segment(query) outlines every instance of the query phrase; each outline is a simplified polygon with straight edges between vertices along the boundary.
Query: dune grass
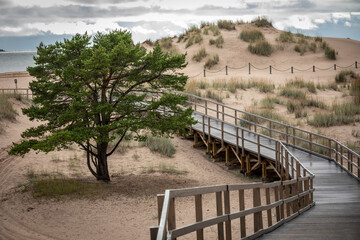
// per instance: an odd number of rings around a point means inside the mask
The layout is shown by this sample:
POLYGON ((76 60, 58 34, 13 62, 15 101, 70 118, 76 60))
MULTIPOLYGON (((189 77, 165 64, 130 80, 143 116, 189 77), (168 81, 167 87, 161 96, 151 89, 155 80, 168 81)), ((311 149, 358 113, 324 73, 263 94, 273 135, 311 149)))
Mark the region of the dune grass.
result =
POLYGON ((17 113, 14 109, 12 105, 9 100, 9 99, 13 97, 16 99, 18 98, 21 99, 21 97, 20 95, 16 95, 0 94, 0 120, 8 120, 13 121, 16 119, 17 113))
POLYGON ((251 23, 258 27, 272 27, 272 23, 266 18, 268 17, 263 16, 262 17, 258 17, 252 20, 251 23))
POLYGON ((259 80, 261 81, 255 80, 247 80, 249 81, 238 80, 234 78, 229 79, 231 80, 218 79, 213 81, 212 86, 213 88, 218 89, 224 89, 229 91, 233 93, 235 93, 237 89, 240 89, 245 90, 251 88, 255 88, 264 93, 270 93, 274 92, 275 86, 275 85, 265 81, 259 80))
POLYGON ((349 80, 356 78, 356 74, 353 71, 349 70, 343 70, 335 76, 335 82, 338 83, 345 83, 349 80))
POLYGON ((280 90, 280 96, 282 96, 290 98, 299 100, 307 98, 305 92, 302 91, 294 88, 292 87, 285 87, 280 90))
POLYGON ((327 58, 332 60, 336 60, 336 54, 335 50, 330 47, 327 43, 328 42, 322 41, 321 47, 324 49, 324 53, 327 58))
POLYGON ((358 75, 356 75, 354 79, 353 77, 351 84, 350 93, 353 97, 354 95, 354 102, 355 104, 359 104, 360 106, 360 76, 358 75))
POLYGON ((200 48, 199 51, 191 58, 197 62, 199 62, 208 55, 205 49, 206 48, 200 48))
POLYGON ((298 88, 307 88, 309 92, 314 93, 316 93, 316 87, 314 83, 315 82, 305 82, 303 79, 299 78, 295 78, 295 80, 292 80, 286 83, 285 87, 289 87, 289 88, 293 87, 298 88))
POLYGON ((220 30, 218 26, 214 24, 210 24, 209 29, 213 34, 213 36, 221 35, 220 34, 220 30))
POLYGON ((272 45, 265 40, 259 40, 253 44, 249 44, 248 49, 251 53, 258 55, 265 56, 269 56, 272 54, 273 50, 273 49, 272 45))
POLYGON ((217 26, 221 29, 231 30, 235 30, 236 29, 235 27, 235 23, 233 21, 227 20, 220 20, 217 22, 217 26))
POLYGON ((204 97, 218 101, 220 103, 222 103, 224 98, 222 94, 217 92, 218 91, 214 91, 209 89, 206 92, 206 96, 204 97))
POLYGON ((266 96, 266 97, 260 100, 260 106, 263 108, 269 109, 273 109, 275 108, 275 104, 280 104, 281 102, 278 98, 274 97, 266 96))
POLYGON ((288 42, 290 43, 295 42, 294 37, 294 36, 291 32, 287 31, 288 32, 281 32, 278 38, 277 39, 278 41, 283 42, 283 43, 288 42))
POLYGON ((216 54, 214 55, 207 60, 204 66, 204 67, 209 69, 216 65, 216 63, 217 65, 219 61, 219 57, 218 54, 216 54))
POLYGON ((246 42, 256 42, 257 40, 261 40, 265 39, 264 36, 261 31, 255 29, 253 30, 244 30, 240 33, 239 38, 246 42))
POLYGON ((149 135, 146 140, 147 141, 143 142, 143 145, 148 147, 151 151, 160 153, 160 154, 164 156, 171 157, 175 154, 176 151, 175 146, 174 146, 169 138, 152 136, 153 135, 149 135))

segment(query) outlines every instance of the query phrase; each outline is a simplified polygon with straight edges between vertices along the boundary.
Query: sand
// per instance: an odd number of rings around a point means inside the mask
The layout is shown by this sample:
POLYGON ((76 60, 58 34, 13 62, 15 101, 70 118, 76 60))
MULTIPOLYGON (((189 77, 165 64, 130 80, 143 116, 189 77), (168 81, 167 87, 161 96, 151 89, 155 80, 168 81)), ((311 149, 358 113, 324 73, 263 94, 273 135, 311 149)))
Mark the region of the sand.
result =
MULTIPOLYGON (((157 224, 156 194, 164 193, 164 189, 221 184, 251 182, 255 179, 240 178, 225 168, 223 163, 216 163, 206 155, 204 150, 192 148, 192 141, 175 137, 173 142, 177 150, 174 157, 168 158, 152 152, 146 147, 136 146, 126 149, 111 156, 109 163, 112 181, 113 192, 100 198, 62 198, 58 200, 34 199, 29 191, 23 191, 23 186, 28 180, 26 175, 29 171, 38 174, 55 174, 60 173, 70 178, 75 178, 87 181, 95 181, 86 167, 84 154, 75 148, 47 154, 31 152, 24 157, 9 156, 7 152, 13 142, 19 141, 21 132, 32 126, 36 126, 38 122, 31 122, 20 113, 25 104, 14 101, 14 106, 19 114, 15 122, 2 122, 5 132, 0 135, 0 239, 145 239, 149 239, 149 227, 157 224), (179 175, 158 173, 146 173, 146 169, 160 165, 174 166, 188 173, 179 175)), ((254 70, 249 76, 247 67, 241 70, 229 69, 229 75, 225 76, 225 70, 212 74, 208 72, 206 78, 202 77, 203 62, 195 63, 191 58, 203 45, 209 54, 219 54, 220 62, 210 71, 215 71, 228 65, 234 67, 246 66, 250 62, 261 69, 270 65, 279 69, 286 69, 293 66, 299 69, 306 69, 315 64, 318 68, 327 68, 336 64, 340 66, 348 66, 356 61, 360 62, 360 42, 348 39, 322 38, 339 53, 336 61, 326 59, 320 49, 317 53, 308 52, 301 56, 292 50, 295 44, 285 44, 283 51, 277 51, 270 57, 259 57, 251 54, 246 50, 247 44, 237 38, 240 31, 248 26, 237 26, 237 31, 221 30, 226 43, 221 49, 208 45, 209 39, 214 37, 210 35, 206 36, 200 45, 196 44, 186 49, 184 43, 176 44, 181 51, 186 51, 189 66, 183 71, 191 77, 201 73, 194 81, 226 80, 233 78, 247 80, 261 80, 274 83, 278 88, 295 77, 321 84, 331 83, 340 69, 314 72, 274 72, 270 75, 268 70, 254 70)), ((299 121, 287 113, 286 106, 276 106, 276 111, 282 114, 293 123, 301 127, 333 137, 343 142, 360 140, 351 133, 360 129, 359 123, 336 127, 315 129, 307 124, 305 120, 299 121)), ((268 95, 253 89, 240 90, 223 100, 226 105, 241 109, 247 109, 268 95)), ((13 80, 18 78, 18 88, 26 88, 33 78, 22 74, 10 74, 0 74, 0 88, 15 88, 13 80)), ((179 200, 178 225, 186 224, 194 219, 193 199, 179 200)), ((323 101, 330 105, 335 102, 350 102, 352 97, 344 97, 342 92, 327 90, 318 92, 313 97, 323 101)), ((277 44, 275 40, 279 33, 277 29, 265 29, 265 36, 272 44, 277 44)), ((204 199, 205 215, 213 210, 211 197, 204 199)), ((308 109, 309 116, 313 115, 318 109, 308 109)), ((358 69, 350 68, 360 74, 358 69)))

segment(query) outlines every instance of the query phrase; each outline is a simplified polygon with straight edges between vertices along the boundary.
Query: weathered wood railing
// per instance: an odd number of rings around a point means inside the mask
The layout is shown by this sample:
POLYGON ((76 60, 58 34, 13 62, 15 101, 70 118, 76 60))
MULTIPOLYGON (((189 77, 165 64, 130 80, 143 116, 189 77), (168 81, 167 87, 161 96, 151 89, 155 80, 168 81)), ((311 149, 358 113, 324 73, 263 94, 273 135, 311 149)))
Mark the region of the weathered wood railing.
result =
MULTIPOLYGON (((259 183, 245 184, 223 185, 182 189, 166 190, 164 195, 158 195, 159 226, 151 227, 151 239, 163 240, 164 239, 172 239, 192 233, 196 231, 196 239, 206 239, 210 238, 225 239, 239 238, 252 239, 260 236, 275 229, 284 223, 289 221, 314 205, 313 198, 313 175, 301 177, 299 173, 293 180, 280 181, 271 183, 259 183), (194 197, 195 203, 195 214, 193 223, 182 226, 177 226, 175 202, 185 197, 194 197), (208 218, 204 220, 203 196, 214 194, 212 199, 215 203, 216 208, 208 218), (245 208, 245 196, 252 195, 252 207, 245 208), (216 225, 216 228, 206 232, 204 229, 216 225), (236 218, 240 221, 234 225, 236 218), (249 222, 252 222, 252 226, 249 226, 249 222), (265 194, 260 194, 262 190, 265 194), (233 197, 234 201, 230 201, 233 197)), ((303 173, 307 173, 306 169, 303 173)))
POLYGON ((227 122, 234 122, 235 125, 239 125, 245 127, 254 132, 259 132, 270 137, 278 139, 287 145, 290 145, 313 154, 333 160, 335 162, 351 175, 360 181, 360 155, 343 144, 336 140, 319 134, 276 121, 254 114, 230 107, 220 103, 194 95, 180 92, 175 92, 189 97, 188 103, 189 103, 195 111, 210 115, 227 122))
POLYGON ((26 96, 26 98, 32 98, 33 95, 30 89, 26 88, 0 88, 0 93, 3 94, 12 94, 17 95, 26 96))

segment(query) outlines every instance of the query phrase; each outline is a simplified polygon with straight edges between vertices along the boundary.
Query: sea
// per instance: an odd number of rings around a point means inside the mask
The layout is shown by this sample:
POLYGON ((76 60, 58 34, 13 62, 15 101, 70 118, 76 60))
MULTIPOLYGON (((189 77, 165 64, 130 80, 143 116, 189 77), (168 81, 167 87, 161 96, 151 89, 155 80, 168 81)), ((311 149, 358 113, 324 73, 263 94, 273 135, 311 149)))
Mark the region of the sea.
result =
POLYGON ((36 51, 14 51, 12 52, 0 52, 0 73, 26 71, 27 67, 30 66, 34 66, 35 64, 33 58, 36 54, 36 51))

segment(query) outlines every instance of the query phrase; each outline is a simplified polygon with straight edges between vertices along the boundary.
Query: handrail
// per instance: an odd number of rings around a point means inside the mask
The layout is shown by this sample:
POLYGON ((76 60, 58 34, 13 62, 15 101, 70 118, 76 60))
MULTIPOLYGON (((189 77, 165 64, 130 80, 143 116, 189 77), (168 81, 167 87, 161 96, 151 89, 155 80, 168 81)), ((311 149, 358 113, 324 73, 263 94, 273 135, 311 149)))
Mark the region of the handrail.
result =
POLYGON ((239 122, 243 122, 250 126, 248 127, 254 126, 256 133, 256 128, 260 128, 269 131, 270 136, 274 133, 286 138, 286 145, 290 145, 314 153, 324 156, 336 162, 353 176, 359 180, 360 180, 360 155, 337 140, 303 129, 286 124, 234 108, 218 102, 187 93, 177 92, 173 93, 184 95, 189 97, 188 103, 194 106, 193 108, 197 111, 197 108, 203 108, 205 112, 212 111, 216 113, 218 120, 222 115, 222 120, 226 116, 234 119, 236 123, 239 122), (250 116, 250 119, 245 119, 238 117, 238 113, 250 116), (348 162, 348 166, 344 165, 344 158, 348 162), (234 111, 234 115, 225 112, 227 111, 234 111), (209 102, 217 107, 215 108, 211 108, 209 102), (343 152, 338 152, 339 148, 341 148, 343 152), (313 138, 317 138, 317 141, 313 141, 313 138), (265 126, 267 122, 270 127, 265 126), (324 145, 326 141, 328 145, 324 145), (327 155, 323 154, 327 151, 327 155), (355 175, 354 171, 358 171, 355 175), (315 146, 319 149, 314 149, 315 146), (261 124, 262 121, 266 123, 261 124), (292 140, 292 143, 288 140, 292 140), (355 162, 357 158, 357 164, 355 162))

